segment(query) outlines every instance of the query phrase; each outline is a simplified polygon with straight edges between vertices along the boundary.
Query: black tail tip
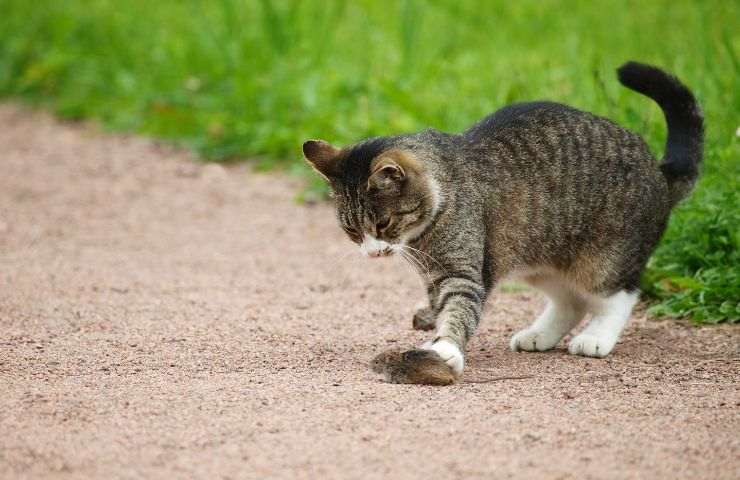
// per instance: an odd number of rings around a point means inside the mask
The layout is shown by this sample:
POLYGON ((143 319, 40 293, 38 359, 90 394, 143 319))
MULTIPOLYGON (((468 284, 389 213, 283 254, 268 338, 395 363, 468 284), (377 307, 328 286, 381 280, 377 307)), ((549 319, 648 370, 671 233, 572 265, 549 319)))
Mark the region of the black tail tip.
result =
POLYGON ((668 117, 679 116, 686 116, 686 112, 692 112, 697 111, 695 98, 688 88, 683 85, 679 79, 655 66, 629 61, 617 69, 618 80, 626 87, 648 96, 661 105, 668 117))
POLYGON ((623 85, 640 90, 644 81, 649 79, 660 78, 664 78, 667 76, 663 71, 656 67, 649 65, 633 61, 628 61, 617 69, 617 75, 619 80, 623 85))

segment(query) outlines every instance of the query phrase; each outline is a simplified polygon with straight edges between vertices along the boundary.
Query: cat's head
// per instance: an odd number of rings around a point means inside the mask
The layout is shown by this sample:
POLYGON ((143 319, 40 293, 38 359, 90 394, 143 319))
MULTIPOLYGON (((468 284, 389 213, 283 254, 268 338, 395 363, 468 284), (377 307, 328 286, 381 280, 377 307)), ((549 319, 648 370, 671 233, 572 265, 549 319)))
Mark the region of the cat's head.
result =
POLYGON ((352 241, 359 244, 362 252, 371 257, 387 256, 398 251, 421 236, 429 225, 440 206, 439 190, 424 164, 412 149, 405 147, 394 138, 376 138, 345 148, 338 148, 321 140, 309 140, 303 144, 304 155, 313 168, 326 179, 333 191, 340 225, 352 241))

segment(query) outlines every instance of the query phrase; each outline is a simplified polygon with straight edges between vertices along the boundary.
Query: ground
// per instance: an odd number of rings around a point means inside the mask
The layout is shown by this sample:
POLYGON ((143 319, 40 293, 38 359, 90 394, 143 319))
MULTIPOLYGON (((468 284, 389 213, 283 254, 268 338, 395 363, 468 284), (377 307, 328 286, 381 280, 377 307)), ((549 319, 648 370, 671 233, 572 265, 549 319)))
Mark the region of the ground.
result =
POLYGON ((543 304, 534 291, 500 292, 492 297, 477 336, 471 341, 463 382, 450 388, 385 384, 366 365, 383 348, 419 346, 429 335, 411 329, 412 308, 423 295, 418 279, 400 260, 363 260, 337 227, 329 204, 299 205, 293 199, 300 185, 282 175, 251 173, 248 168, 196 164, 188 154, 138 138, 105 135, 88 126, 60 124, 46 116, 8 105, 0 107, 0 386, 0 478, 574 478, 740 478, 740 331, 737 326, 693 327, 684 322, 648 320, 639 310, 611 357, 601 360, 567 355, 564 342, 549 353, 514 353, 506 349, 510 335, 530 322, 543 304))

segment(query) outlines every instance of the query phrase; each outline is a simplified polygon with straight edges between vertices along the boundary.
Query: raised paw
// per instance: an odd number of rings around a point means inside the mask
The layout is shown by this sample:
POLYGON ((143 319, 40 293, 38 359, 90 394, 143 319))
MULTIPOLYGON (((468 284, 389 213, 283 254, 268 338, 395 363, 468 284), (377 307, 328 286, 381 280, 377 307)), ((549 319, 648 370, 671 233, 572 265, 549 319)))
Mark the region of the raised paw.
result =
POLYGON ((605 357, 611 352, 617 342, 610 339, 603 338, 593 334, 581 333, 572 339, 569 344, 568 349, 570 354, 601 358, 605 357))
POLYGON ((513 335, 510 341, 510 349, 513 351, 543 351, 552 349, 559 341, 561 337, 547 332, 531 328, 520 331, 513 335))
POLYGON ((413 318, 413 328, 417 330, 421 330, 426 331, 434 329, 436 326, 436 320, 434 312, 431 308, 425 307, 427 308, 422 308, 416 311, 413 318))

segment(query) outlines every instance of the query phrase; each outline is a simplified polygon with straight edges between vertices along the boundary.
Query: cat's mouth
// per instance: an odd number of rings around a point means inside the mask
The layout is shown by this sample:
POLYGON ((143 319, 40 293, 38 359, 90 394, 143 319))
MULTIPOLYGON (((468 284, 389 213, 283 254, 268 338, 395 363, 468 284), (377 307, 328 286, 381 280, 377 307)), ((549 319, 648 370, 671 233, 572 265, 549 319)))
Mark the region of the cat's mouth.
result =
POLYGON ((388 247, 384 249, 379 251, 373 252, 368 252, 368 256, 375 258, 381 257, 385 257, 393 255, 396 252, 390 247, 388 247))
POLYGON ((391 246, 386 247, 381 249, 363 249, 361 248, 362 252, 367 256, 373 258, 387 257, 392 255, 395 253, 395 249, 391 246))

